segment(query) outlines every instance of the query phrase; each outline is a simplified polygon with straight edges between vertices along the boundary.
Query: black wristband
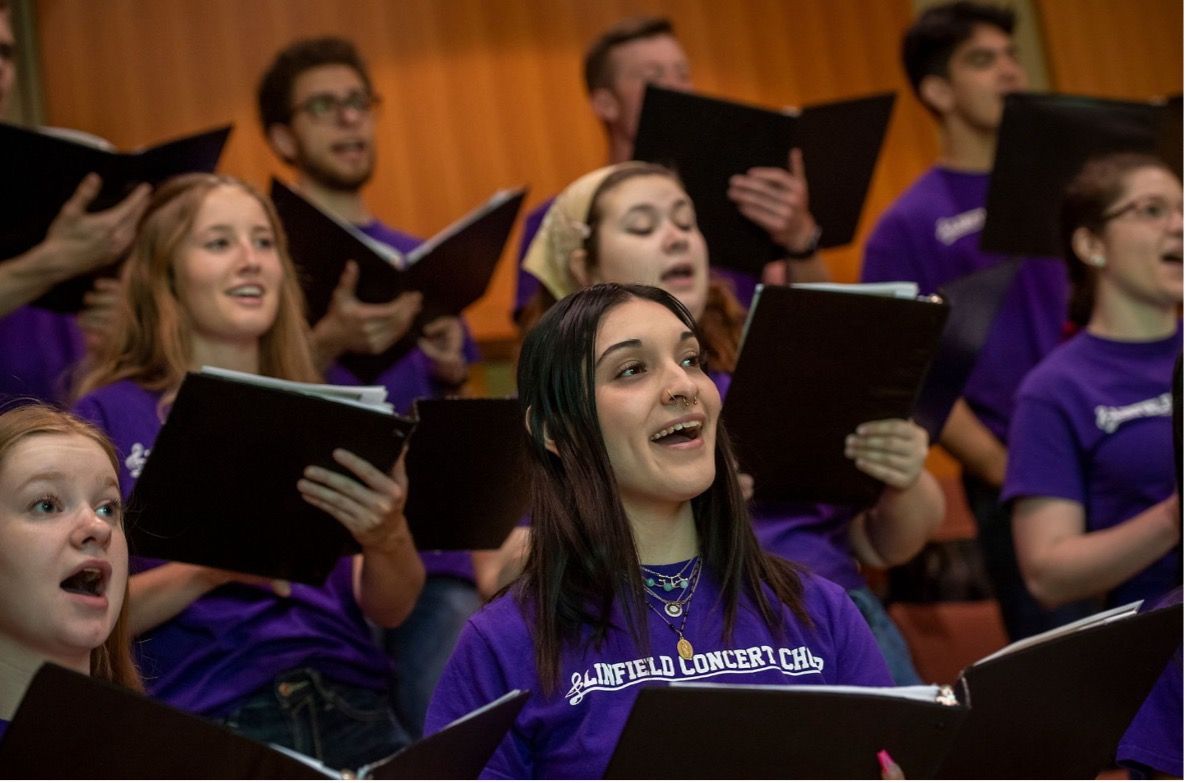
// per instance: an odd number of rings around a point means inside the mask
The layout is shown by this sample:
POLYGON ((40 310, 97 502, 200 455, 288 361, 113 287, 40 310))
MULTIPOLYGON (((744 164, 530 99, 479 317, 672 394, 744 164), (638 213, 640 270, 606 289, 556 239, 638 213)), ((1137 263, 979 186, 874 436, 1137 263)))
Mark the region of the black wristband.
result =
POLYGON ((806 260, 814 256, 818 250, 821 233, 820 227, 817 227, 812 234, 808 243, 804 248, 798 251, 787 250, 786 257, 791 260, 797 261, 806 260))

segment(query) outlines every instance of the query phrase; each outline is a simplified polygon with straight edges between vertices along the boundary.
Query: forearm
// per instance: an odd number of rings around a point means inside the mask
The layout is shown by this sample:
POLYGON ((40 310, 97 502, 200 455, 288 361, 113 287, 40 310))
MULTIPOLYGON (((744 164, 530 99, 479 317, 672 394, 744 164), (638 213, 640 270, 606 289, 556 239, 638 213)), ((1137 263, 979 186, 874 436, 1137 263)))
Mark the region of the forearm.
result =
POLYGON ((860 562, 873 567, 885 568, 905 563, 919 552, 940 524, 944 515, 944 497, 939 485, 930 473, 924 470, 910 487, 902 490, 889 486, 884 489, 876 505, 859 515, 851 526, 851 543, 860 562))
POLYGON ((471 553, 476 576, 476 585, 480 594, 484 600, 489 600, 502 588, 516 579, 522 571, 528 548, 530 528, 517 525, 511 532, 498 550, 477 551, 471 553))
POLYGON ((402 518, 398 527, 381 542, 363 549, 363 554, 355 557, 355 597, 365 616, 380 627, 396 627, 406 619, 413 609, 425 582, 425 571, 406 523, 402 518))
MULTIPOLYGON (((1164 501, 1116 525, 1104 529, 1063 536, 1048 542, 1034 543, 1027 535, 1031 521, 1026 506, 1016 508, 1013 523, 1021 571, 1029 591, 1044 605, 1054 607, 1107 592, 1130 579, 1171 550, 1180 539, 1178 505, 1171 501, 1164 501)), ((1029 499, 1033 502, 1041 502, 1045 499, 1029 499)), ((1070 502, 1048 499, 1052 502, 1070 502)))
POLYGON ((63 254, 56 252, 52 241, 46 240, 23 254, 0 262, 0 317, 37 299, 49 291, 56 284, 70 278, 76 270, 69 264, 63 254))
POLYGON ((222 583, 216 578, 217 572, 201 566, 179 563, 168 563, 132 576, 129 581, 129 616, 132 635, 139 635, 175 617, 197 599, 222 583))
POLYGON ((959 399, 949 416, 939 439, 942 446, 962 464, 963 468, 994 487, 1002 486, 1005 476, 1007 453, 1004 444, 978 420, 964 399, 959 399))

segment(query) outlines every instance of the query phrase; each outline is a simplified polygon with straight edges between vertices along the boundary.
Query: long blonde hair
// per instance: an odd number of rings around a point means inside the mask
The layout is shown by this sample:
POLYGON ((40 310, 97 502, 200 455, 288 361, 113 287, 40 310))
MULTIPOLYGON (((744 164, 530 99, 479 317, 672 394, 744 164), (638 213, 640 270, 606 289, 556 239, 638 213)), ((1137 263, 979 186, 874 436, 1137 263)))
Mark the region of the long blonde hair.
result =
POLYGON ((129 378, 148 390, 175 391, 190 368, 192 353, 192 323, 178 299, 174 279, 174 264, 179 249, 192 229, 197 215, 210 192, 221 186, 237 186, 254 197, 264 209, 273 232, 284 275, 279 292, 279 305, 275 322, 260 339, 260 374, 292 380, 311 381, 320 380, 312 359, 304 310, 304 300, 288 250, 283 229, 272 205, 247 183, 229 176, 202 173, 182 175, 169 180, 157 189, 139 224, 137 234, 121 275, 122 301, 111 334, 91 361, 84 366, 75 390, 76 398, 107 384, 129 378))
MULTIPOLYGON (((110 462, 115 475, 119 476, 119 464, 114 446, 100 430, 75 416, 42 404, 30 404, 0 413, 0 466, 17 443, 24 439, 39 435, 77 435, 90 439, 99 445, 110 462)), ((131 637, 128 617, 129 609, 127 582, 121 587, 124 599, 111 633, 103 643, 90 652, 90 667, 92 676, 115 683, 139 692, 144 690, 131 653, 131 637)), ((4 600, 19 600, 18 596, 4 596, 4 600)))

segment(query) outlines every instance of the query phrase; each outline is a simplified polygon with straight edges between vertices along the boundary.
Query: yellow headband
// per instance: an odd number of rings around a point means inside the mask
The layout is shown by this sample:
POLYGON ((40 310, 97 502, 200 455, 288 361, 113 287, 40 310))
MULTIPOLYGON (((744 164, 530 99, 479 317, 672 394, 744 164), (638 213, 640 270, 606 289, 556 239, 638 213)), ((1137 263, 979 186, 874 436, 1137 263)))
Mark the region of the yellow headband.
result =
POLYGON ((524 258, 523 267, 540 281, 558 301, 581 287, 571 273, 569 263, 574 251, 582 247, 589 234, 588 218, 594 194, 607 177, 621 168, 638 164, 632 161, 604 167, 584 175, 569 185, 556 198, 544 218, 524 258))

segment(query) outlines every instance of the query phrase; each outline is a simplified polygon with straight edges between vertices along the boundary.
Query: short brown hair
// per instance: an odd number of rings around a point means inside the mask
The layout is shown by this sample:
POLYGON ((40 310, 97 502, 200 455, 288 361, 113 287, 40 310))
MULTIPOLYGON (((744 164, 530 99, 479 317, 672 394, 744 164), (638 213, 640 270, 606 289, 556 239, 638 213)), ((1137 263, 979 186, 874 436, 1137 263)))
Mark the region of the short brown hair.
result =
POLYGON ((369 92, 373 91, 372 83, 365 62, 352 42, 342 38, 328 36, 295 41, 278 53, 262 78, 258 88, 257 97, 260 120, 265 134, 273 124, 288 124, 292 115, 292 96, 293 86, 299 76, 306 71, 326 65, 344 65, 356 71, 369 92))
POLYGON ((588 93, 593 93, 596 89, 609 87, 613 81, 613 74, 610 61, 613 50, 618 47, 630 42, 664 35, 675 36, 675 29, 671 21, 664 17, 631 17, 614 24, 600 35, 589 47, 584 59, 584 77, 588 93))

